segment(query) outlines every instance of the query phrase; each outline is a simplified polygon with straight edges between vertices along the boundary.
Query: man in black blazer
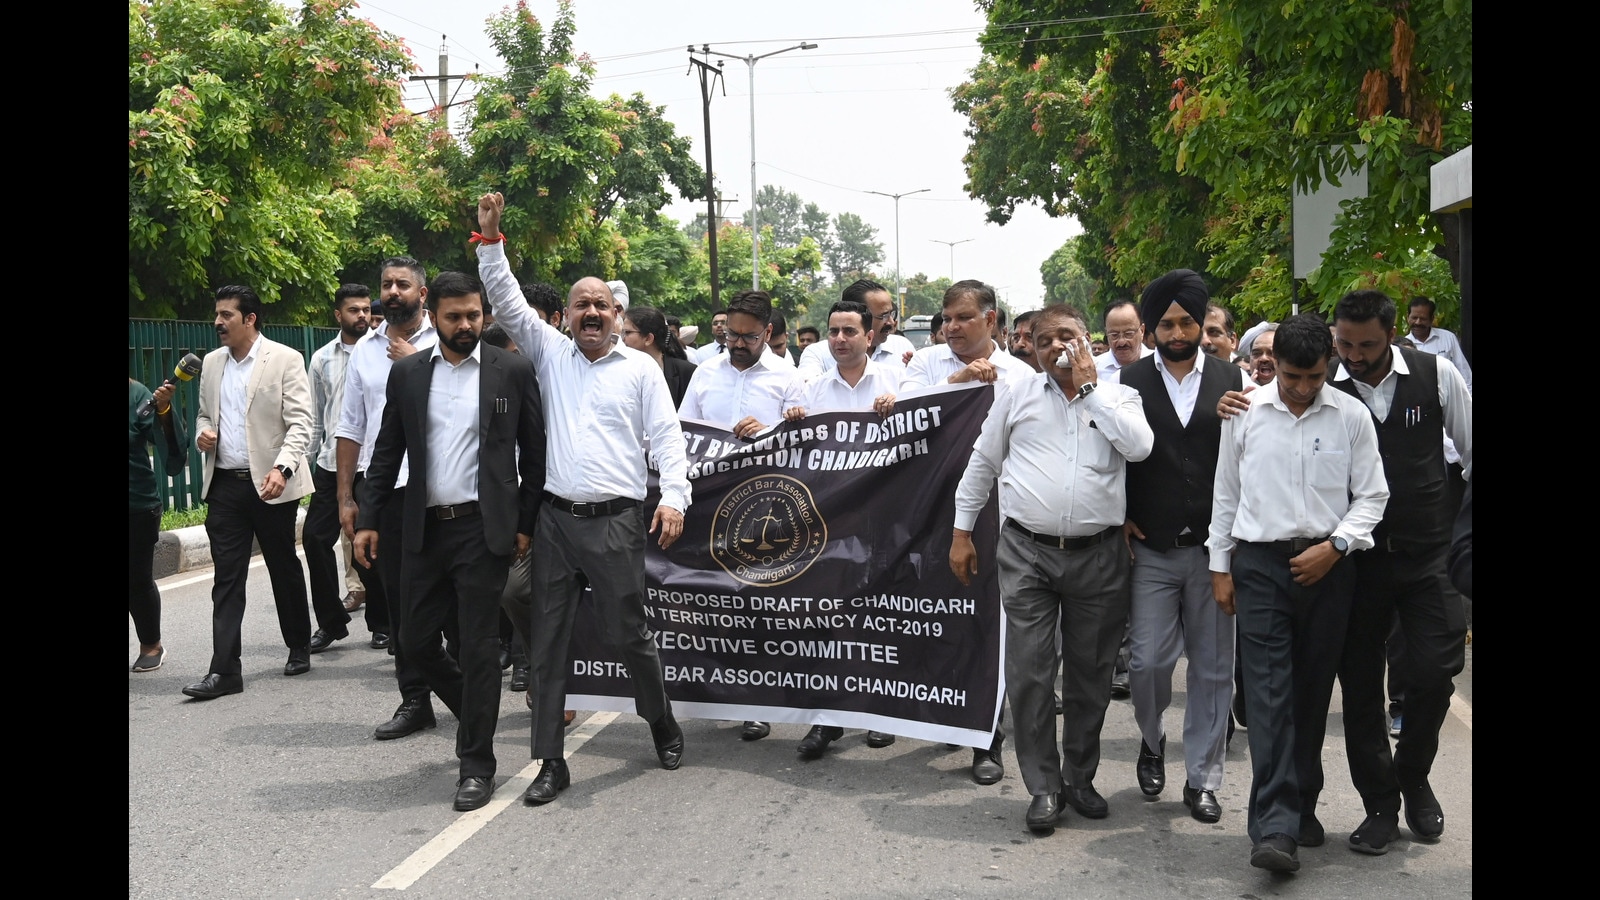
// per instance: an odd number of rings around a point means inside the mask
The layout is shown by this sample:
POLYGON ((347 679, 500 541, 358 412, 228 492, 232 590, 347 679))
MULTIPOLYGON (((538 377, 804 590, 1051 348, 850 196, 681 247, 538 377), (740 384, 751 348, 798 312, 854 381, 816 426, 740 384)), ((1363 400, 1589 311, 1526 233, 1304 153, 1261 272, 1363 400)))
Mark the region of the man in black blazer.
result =
POLYGON ((1215 795, 1223 780, 1235 654, 1235 622, 1214 601, 1206 546, 1211 520, 1214 481, 1221 435, 1217 404, 1225 393, 1242 387, 1242 372, 1227 361, 1200 352, 1209 292, 1199 274, 1183 268, 1166 273, 1145 287, 1140 310, 1147 333, 1155 335, 1158 351, 1120 369, 1120 383, 1139 392, 1155 442, 1149 457, 1127 465, 1127 534, 1133 559, 1129 674, 1132 705, 1142 738, 1135 774, 1143 794, 1156 797, 1165 787, 1166 734, 1163 717, 1171 703, 1173 674, 1180 653, 1187 656, 1187 698, 1182 727, 1185 779, 1180 796, 1194 818, 1205 823, 1218 821, 1223 811, 1215 795))
POLYGON ((544 482, 545 444, 541 398, 533 365, 524 358, 478 342, 482 329, 482 287, 475 277, 456 272, 441 272, 430 285, 426 298, 440 338, 432 353, 416 353, 396 363, 390 371, 382 423, 360 498, 355 545, 357 560, 368 566, 379 550, 377 524, 403 458, 409 459, 411 489, 404 492, 404 545, 383 550, 400 554, 407 627, 399 632, 403 651, 422 673, 433 691, 458 718, 457 753, 461 766, 454 808, 465 811, 483 806, 493 793, 496 764, 493 748, 500 692, 498 612, 509 565, 527 554, 544 482), (434 642, 421 639, 438 633, 453 608, 459 617, 459 666, 434 642))

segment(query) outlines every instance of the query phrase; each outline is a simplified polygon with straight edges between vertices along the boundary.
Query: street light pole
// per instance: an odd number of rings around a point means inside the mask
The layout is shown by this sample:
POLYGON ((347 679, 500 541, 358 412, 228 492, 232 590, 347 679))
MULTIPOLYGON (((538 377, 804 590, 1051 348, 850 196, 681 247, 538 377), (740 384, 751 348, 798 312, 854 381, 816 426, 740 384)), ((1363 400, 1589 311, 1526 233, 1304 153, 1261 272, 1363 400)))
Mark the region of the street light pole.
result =
POLYGON ((953 249, 955 245, 972 241, 976 239, 965 239, 957 241, 947 241, 936 239, 929 239, 933 242, 945 244, 950 248, 950 278, 954 283, 954 260, 953 249))
POLYGON ((754 72, 756 63, 763 59, 794 50, 805 50, 814 49, 819 45, 812 43, 802 43, 760 55, 749 54, 741 56, 710 50, 706 44, 703 53, 742 60, 748 65, 750 90, 751 192, 752 290, 759 290, 759 226, 757 189, 754 72))
POLYGON ((900 287, 902 279, 900 251, 898 206, 900 198, 918 193, 930 191, 932 189, 919 189, 914 191, 895 194, 875 191, 864 191, 867 193, 890 197, 895 200, 895 237, 896 259, 896 296, 900 306, 899 313, 903 317, 905 312, 904 305, 904 296, 900 287))

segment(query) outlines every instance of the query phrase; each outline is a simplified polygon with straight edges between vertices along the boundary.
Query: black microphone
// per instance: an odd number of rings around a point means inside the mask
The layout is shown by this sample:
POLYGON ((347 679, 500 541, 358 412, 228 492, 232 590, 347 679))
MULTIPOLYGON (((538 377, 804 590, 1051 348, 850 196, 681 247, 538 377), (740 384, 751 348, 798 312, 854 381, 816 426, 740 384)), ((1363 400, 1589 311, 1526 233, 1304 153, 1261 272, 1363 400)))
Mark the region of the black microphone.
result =
MULTIPOLYGON (((174 384, 174 378, 181 382, 188 382, 201 372, 202 360, 193 353, 186 353, 174 369, 172 378, 165 379, 164 384, 174 384)), ((144 401, 136 411, 139 418, 148 418, 153 414, 155 399, 153 396, 144 401)))

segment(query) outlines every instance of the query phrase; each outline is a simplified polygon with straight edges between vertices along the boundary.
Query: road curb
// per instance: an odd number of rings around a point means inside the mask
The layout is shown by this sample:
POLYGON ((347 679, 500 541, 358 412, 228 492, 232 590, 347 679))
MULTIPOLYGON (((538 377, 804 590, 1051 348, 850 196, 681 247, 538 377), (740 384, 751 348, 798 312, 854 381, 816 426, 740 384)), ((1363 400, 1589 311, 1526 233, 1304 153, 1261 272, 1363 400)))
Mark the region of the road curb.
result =
MULTIPOLYGON (((210 567, 212 563, 209 546, 209 540, 204 524, 160 532, 154 549, 153 578, 160 579, 191 570, 210 567)), ((294 541, 299 544, 307 510, 304 506, 297 510, 294 541)), ((260 553, 259 546, 253 544, 252 555, 260 553)))

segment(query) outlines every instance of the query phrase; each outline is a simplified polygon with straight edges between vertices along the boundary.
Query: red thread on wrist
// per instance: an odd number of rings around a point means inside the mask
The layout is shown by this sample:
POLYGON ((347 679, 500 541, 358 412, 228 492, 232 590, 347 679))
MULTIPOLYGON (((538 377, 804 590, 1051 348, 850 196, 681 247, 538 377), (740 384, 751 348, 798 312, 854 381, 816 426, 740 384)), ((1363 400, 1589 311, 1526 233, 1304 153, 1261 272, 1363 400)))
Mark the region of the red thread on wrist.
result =
POLYGON ((474 230, 471 234, 470 243, 492 244, 503 243, 506 237, 503 233, 495 238, 488 238, 474 230))

